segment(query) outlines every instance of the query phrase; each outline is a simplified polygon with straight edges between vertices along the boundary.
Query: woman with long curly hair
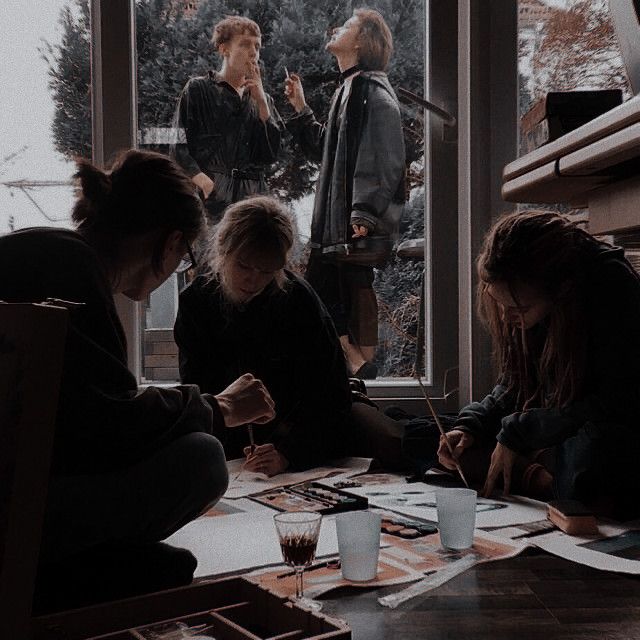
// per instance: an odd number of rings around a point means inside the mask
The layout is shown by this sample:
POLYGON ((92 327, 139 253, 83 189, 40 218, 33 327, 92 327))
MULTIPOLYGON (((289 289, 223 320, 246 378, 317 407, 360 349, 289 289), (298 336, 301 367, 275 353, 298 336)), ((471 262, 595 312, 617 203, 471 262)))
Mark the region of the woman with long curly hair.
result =
POLYGON ((483 494, 489 495, 501 478, 505 494, 512 489, 540 497, 576 498, 612 513, 626 513, 632 505, 628 489, 638 485, 637 459, 640 437, 636 414, 640 401, 640 278, 626 259, 622 249, 600 241, 560 214, 531 211, 508 215, 498 220, 486 237, 478 262, 478 310, 492 337, 499 381, 489 396, 464 408, 446 437, 454 452, 452 457, 443 436, 438 453, 441 464, 452 469, 457 461, 484 480, 483 494), (484 450, 484 466, 471 463, 484 450))

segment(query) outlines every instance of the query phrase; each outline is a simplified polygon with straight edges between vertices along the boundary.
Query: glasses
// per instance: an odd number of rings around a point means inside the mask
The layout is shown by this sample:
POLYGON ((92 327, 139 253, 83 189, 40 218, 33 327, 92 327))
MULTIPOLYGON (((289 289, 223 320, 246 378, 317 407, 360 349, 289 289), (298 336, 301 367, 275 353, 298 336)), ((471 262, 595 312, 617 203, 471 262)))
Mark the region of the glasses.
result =
POLYGON ((190 243, 185 238, 184 240, 187 251, 186 255, 182 259, 179 264, 176 270, 179 273, 181 273, 197 267, 198 263, 192 250, 190 243))

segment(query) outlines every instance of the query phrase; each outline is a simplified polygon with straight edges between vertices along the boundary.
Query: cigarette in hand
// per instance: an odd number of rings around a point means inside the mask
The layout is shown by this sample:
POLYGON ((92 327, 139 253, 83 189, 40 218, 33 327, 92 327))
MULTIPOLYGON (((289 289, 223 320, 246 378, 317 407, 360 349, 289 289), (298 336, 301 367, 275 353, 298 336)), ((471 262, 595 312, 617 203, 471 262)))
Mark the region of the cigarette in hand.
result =
POLYGON ((284 67, 285 77, 287 80, 290 79, 290 76, 286 66, 284 67))

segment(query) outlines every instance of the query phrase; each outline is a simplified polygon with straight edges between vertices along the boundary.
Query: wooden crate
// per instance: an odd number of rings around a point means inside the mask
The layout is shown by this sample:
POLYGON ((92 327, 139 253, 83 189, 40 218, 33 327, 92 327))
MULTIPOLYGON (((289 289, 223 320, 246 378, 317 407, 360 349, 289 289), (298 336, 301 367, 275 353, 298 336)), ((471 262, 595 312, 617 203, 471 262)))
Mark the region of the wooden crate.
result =
POLYGON ((209 629, 202 632, 205 638, 208 634, 218 640, 346 640, 352 637, 346 622, 301 608, 286 598, 275 594, 241 577, 233 577, 204 582, 176 589, 92 607, 32 618, 31 640, 146 640, 153 637, 159 625, 170 627, 180 622, 190 627, 205 624, 209 629))

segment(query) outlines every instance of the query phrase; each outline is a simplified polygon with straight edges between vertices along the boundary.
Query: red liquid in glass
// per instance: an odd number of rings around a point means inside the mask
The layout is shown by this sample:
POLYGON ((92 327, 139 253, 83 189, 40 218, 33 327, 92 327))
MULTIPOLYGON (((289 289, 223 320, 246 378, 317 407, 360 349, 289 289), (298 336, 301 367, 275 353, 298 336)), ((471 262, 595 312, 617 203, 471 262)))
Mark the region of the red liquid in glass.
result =
POLYGON ((285 563, 297 567, 303 567, 307 566, 313 561, 315 554, 317 542, 307 537, 287 537, 280 542, 280 545, 285 563))

